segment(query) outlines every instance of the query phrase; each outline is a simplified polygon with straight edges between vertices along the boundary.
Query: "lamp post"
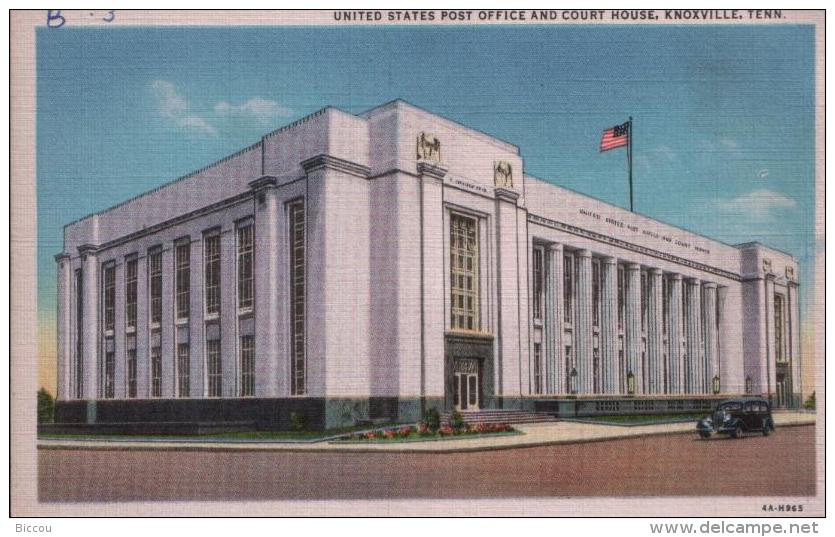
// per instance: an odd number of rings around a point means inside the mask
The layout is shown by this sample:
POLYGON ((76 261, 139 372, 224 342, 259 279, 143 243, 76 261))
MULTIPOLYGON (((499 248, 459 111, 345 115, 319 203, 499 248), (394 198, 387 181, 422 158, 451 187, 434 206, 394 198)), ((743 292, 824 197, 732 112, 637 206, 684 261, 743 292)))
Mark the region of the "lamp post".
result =
POLYGON ((635 378, 634 374, 630 371, 627 376, 627 390, 629 395, 633 395, 635 392, 635 378))
POLYGON ((570 391, 573 395, 577 393, 577 372, 576 368, 572 368, 570 375, 570 391))

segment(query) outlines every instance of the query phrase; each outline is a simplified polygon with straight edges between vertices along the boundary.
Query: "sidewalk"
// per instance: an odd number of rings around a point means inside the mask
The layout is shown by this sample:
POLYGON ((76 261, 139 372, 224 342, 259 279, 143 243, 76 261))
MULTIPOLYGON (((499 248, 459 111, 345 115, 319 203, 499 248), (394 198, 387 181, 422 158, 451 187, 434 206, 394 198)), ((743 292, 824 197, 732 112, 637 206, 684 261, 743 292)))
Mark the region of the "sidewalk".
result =
MULTIPOLYGON (((517 435, 473 438, 459 438, 431 441, 347 443, 328 441, 309 443, 297 443, 272 441, 242 442, 200 442, 176 441, 154 442, 110 440, 104 441, 74 440, 38 440, 38 449, 158 450, 198 451, 239 451, 342 452, 400 452, 433 453, 480 451, 590 442, 655 435, 692 433, 696 437, 694 422, 636 426, 564 422, 513 425, 524 434, 517 435)), ((776 429, 775 434, 781 434, 781 428, 789 426, 812 425, 816 423, 815 415, 807 413, 783 412, 774 414, 776 429)))

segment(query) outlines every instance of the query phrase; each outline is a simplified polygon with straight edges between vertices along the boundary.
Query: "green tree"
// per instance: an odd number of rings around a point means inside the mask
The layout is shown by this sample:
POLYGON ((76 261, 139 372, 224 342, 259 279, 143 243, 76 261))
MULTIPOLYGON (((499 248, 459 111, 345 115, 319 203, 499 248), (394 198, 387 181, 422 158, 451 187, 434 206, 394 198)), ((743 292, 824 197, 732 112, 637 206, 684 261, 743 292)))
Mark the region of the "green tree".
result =
POLYGON ((816 406, 816 392, 813 392, 807 399, 803 406, 804 406, 805 409, 814 410, 815 410, 816 406))
POLYGON ((37 393, 37 413, 38 423, 50 423, 54 421, 55 403, 53 396, 44 388, 40 388, 37 393))

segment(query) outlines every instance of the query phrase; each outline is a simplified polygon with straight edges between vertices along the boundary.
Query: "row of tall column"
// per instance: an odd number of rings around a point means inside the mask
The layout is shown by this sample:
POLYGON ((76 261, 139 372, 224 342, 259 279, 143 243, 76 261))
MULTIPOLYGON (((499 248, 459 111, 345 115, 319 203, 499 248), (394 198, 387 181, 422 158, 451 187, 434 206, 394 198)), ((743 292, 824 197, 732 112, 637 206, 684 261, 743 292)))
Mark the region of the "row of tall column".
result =
POLYGON ((623 304, 619 303, 618 275, 619 261, 613 257, 595 258, 590 250, 571 250, 577 264, 568 268, 575 280, 566 285, 565 246, 556 242, 545 247, 543 274, 545 391, 550 394, 707 394, 716 392, 720 383, 717 302, 717 284, 631 263, 620 263, 624 272, 623 304), (593 262, 600 262, 599 291, 599 321, 596 326, 593 317, 593 262), (570 326, 565 324, 564 307, 567 302, 572 309, 570 326), (621 306, 624 313, 622 326, 618 321, 621 306), (646 279, 646 290, 642 292, 642 273, 646 279), (564 292, 573 293, 570 301, 565 300, 564 292))

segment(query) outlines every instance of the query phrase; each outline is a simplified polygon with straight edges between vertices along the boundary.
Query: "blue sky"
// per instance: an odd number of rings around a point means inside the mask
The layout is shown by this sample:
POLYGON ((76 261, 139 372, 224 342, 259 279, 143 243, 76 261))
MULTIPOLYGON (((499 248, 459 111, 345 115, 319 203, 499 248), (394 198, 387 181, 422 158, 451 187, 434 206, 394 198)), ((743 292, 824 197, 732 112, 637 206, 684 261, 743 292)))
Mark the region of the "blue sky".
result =
POLYGON ((38 305, 41 321, 53 322, 55 305, 55 254, 62 250, 62 225, 199 168, 259 139, 261 135, 329 104, 357 113, 397 97, 520 146, 527 173, 622 206, 629 206, 624 150, 597 153, 602 130, 634 116, 635 207, 638 212, 730 243, 757 240, 791 253, 801 262, 802 298, 807 305, 812 292, 814 180, 814 35, 811 26, 577 26, 198 28, 40 29, 37 34, 38 305))

